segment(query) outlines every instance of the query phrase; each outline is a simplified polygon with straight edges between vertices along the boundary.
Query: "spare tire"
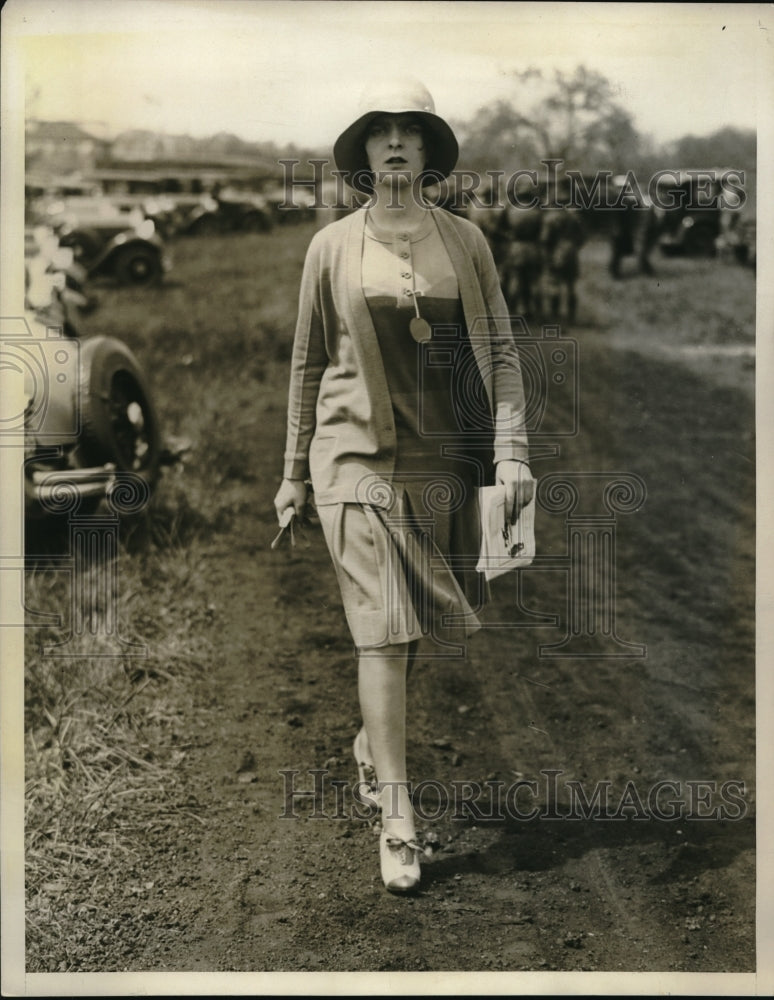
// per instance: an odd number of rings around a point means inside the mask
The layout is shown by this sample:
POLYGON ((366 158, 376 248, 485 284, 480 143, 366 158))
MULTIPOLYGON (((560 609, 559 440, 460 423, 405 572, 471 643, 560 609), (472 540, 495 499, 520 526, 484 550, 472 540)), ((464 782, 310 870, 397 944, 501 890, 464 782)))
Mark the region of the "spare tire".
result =
POLYGON ((99 336, 82 341, 80 358, 81 416, 78 452, 85 466, 113 463, 118 470, 135 473, 152 488, 158 477, 162 447, 159 423, 146 380, 133 354, 125 344, 113 338, 99 336))

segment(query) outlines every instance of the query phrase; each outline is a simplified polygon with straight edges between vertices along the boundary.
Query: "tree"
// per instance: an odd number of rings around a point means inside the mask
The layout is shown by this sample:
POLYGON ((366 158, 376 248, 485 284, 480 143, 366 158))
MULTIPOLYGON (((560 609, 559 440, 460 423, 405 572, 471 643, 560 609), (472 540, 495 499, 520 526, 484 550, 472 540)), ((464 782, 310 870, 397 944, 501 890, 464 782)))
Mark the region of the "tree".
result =
POLYGON ((668 160, 677 168, 731 168, 752 171, 756 170, 756 153, 757 139, 755 130, 726 126, 706 136, 700 137, 689 135, 684 136, 672 143, 668 150, 668 160))
POLYGON ((601 74, 582 65, 569 74, 556 70, 551 82, 545 81, 541 72, 533 68, 512 75, 517 82, 517 91, 511 101, 502 100, 489 108, 483 108, 461 130, 466 165, 478 169, 499 169, 512 170, 518 167, 536 168, 542 158, 562 159, 565 167, 588 171, 607 169, 615 173, 630 169, 638 154, 640 138, 630 114, 616 101, 613 85, 601 74), (535 96, 541 84, 543 93, 535 96))
POLYGON ((487 170, 512 170, 515 164, 538 161, 541 153, 531 121, 507 101, 499 100, 493 105, 479 110, 471 121, 454 123, 463 153, 465 167, 483 172, 487 170))

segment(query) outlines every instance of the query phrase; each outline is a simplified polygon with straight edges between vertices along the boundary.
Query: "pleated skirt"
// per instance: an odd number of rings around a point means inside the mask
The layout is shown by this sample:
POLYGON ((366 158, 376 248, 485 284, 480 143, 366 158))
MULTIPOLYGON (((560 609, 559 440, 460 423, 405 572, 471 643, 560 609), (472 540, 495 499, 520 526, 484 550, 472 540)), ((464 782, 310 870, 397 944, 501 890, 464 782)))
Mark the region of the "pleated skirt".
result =
POLYGON ((392 483, 387 506, 353 503, 319 505, 317 510, 339 583, 346 618, 356 648, 375 649, 427 638, 442 646, 453 646, 481 627, 477 614, 486 600, 487 590, 482 577, 474 571, 480 543, 477 491, 472 482, 464 482, 458 475, 448 480, 416 477, 392 483))

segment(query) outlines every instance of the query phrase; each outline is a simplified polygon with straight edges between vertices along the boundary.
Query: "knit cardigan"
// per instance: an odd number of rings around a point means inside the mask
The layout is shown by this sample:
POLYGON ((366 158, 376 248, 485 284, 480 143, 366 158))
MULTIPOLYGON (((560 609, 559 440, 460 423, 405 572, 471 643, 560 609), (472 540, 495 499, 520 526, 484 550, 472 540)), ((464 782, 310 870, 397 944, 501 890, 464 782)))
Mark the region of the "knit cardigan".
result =
MULTIPOLYGON (((311 479, 317 504, 349 502, 389 503, 389 490, 383 487, 392 480, 396 454, 396 434, 390 395, 378 341, 361 283, 361 265, 366 213, 362 208, 316 232, 309 246, 302 276, 290 378, 284 478, 311 479)), ((436 207, 431 211, 456 273, 466 325, 494 423, 494 460, 528 460, 524 393, 519 358, 493 259, 483 234, 476 225, 436 207)))

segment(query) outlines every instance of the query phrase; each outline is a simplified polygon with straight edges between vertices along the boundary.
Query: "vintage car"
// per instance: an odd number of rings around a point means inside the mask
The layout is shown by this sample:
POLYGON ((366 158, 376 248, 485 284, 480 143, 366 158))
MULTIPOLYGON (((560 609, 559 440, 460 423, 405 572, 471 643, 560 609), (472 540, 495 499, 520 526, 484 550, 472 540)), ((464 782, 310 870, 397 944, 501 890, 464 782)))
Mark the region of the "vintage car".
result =
POLYGON ((3 331, 5 366, 12 365, 24 376, 25 514, 29 523, 55 517, 64 499, 81 514, 94 512, 102 499, 121 482, 122 473, 132 473, 135 485, 141 480, 150 491, 155 483, 164 457, 158 419, 145 378, 134 355, 122 341, 105 336, 81 337, 79 327, 80 303, 61 276, 69 254, 37 232, 25 238, 26 269, 25 315, 3 331))
POLYGON ((176 228, 176 204, 172 196, 164 194, 109 194, 104 197, 120 212, 129 212, 140 213, 143 220, 148 219, 153 220, 155 231, 163 241, 175 235, 176 228))
POLYGON ((112 278, 122 284, 152 284, 158 282, 169 269, 171 262, 153 221, 139 208, 127 211, 117 208, 107 197, 65 199, 53 202, 47 206, 44 221, 56 231, 61 246, 73 248, 75 259, 86 271, 89 277, 104 276, 112 278))
POLYGON ((726 206, 721 213, 720 233, 716 242, 716 247, 720 258, 728 261, 732 261, 755 269, 757 264, 757 185, 755 172, 748 171, 745 176, 744 199, 740 204, 726 206))
POLYGON ((230 188, 224 188, 212 194, 218 206, 218 216, 222 232, 266 232, 273 228, 272 212, 265 198, 253 192, 241 191, 230 188))
POLYGON ((263 197, 275 224, 282 225, 301 223, 315 220, 317 216, 317 208, 319 201, 316 194, 311 190, 299 187, 290 192, 280 185, 276 185, 263 192, 263 197))
POLYGON ((209 195, 201 194, 197 195, 173 195, 174 203, 173 227, 175 235, 192 236, 201 236, 210 235, 222 232, 224 228, 217 201, 209 195))
POLYGON ((721 259, 734 261, 740 264, 755 268, 757 263, 756 247, 757 237, 757 224, 755 211, 750 209, 744 209, 740 212, 725 212, 721 218, 721 231, 716 241, 716 249, 721 259))
MULTIPOLYGON (((49 303, 52 297, 51 285, 63 307, 63 325, 69 323, 72 316, 81 316, 89 313, 98 305, 98 298, 88 285, 86 269, 75 262, 73 248, 61 247, 55 233, 49 226, 25 227, 24 239, 25 273, 27 295, 35 297, 36 293, 42 302, 49 303), (35 292, 40 287, 40 293, 35 292)), ((67 336, 74 335, 73 331, 66 329, 67 336)))
POLYGON ((658 201, 662 208, 658 239, 658 247, 664 256, 714 256, 716 252, 716 241, 720 233, 721 225, 720 189, 716 184, 708 192, 706 179, 687 175, 678 178, 664 178, 658 188, 658 201))

